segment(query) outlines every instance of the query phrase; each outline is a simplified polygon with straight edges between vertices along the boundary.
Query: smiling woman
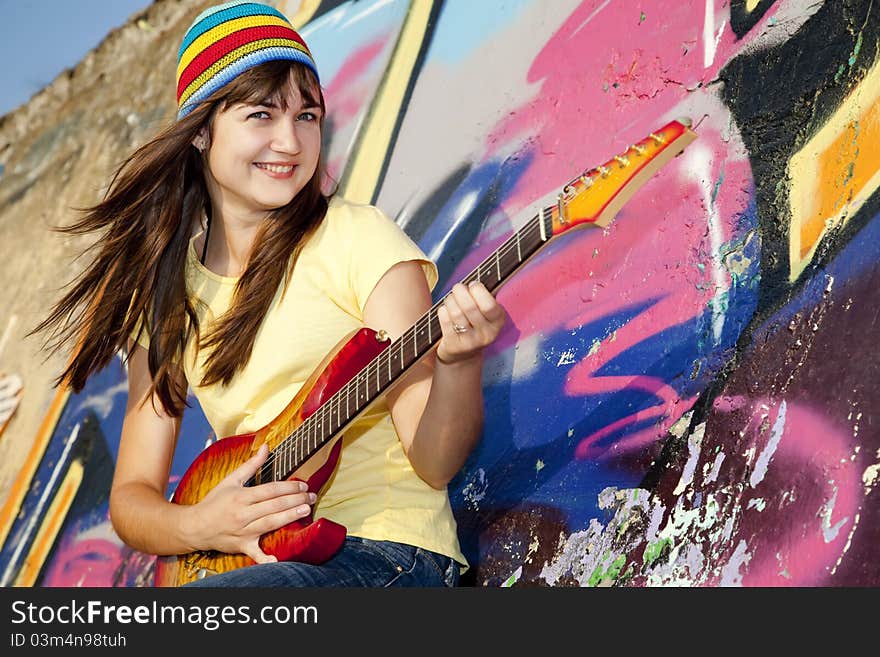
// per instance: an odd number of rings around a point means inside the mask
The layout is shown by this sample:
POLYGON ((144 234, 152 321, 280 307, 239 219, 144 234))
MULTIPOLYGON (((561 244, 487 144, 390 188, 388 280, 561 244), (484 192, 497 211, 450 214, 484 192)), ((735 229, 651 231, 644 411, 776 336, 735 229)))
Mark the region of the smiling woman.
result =
POLYGON ((356 205, 325 192, 321 148, 325 106, 317 69, 307 45, 280 11, 260 3, 235 0, 200 13, 182 38, 177 65, 178 116, 175 122, 129 157, 113 178, 105 199, 62 233, 99 233, 95 259, 34 332, 53 329, 53 350, 73 343, 74 355, 58 379, 77 391, 121 349, 127 352, 129 396, 111 492, 110 514, 119 537, 137 550, 162 556, 156 583, 217 586, 452 586, 467 563, 461 552, 446 487, 472 450, 482 431, 482 351, 500 332, 506 315, 482 283, 456 286, 436 311, 441 337, 434 352, 416 362, 372 404, 345 418, 337 403, 335 430, 327 420, 327 449, 317 449, 317 426, 299 452, 296 466, 272 451, 289 431, 305 426, 311 416, 327 418, 323 396, 340 372, 357 372, 379 348, 403 334, 429 310, 438 269, 398 226, 374 206, 356 205), (163 496, 190 387, 218 437, 221 459, 207 449, 196 461, 200 475, 184 475, 172 502, 163 496))
POLYGON ((322 117, 324 112, 321 91, 315 80, 301 66, 291 70, 287 62, 271 62, 264 65, 266 77, 242 76, 229 84, 229 97, 208 126, 202 127, 193 142, 205 159, 204 176, 212 207, 222 212, 225 221, 216 223, 213 240, 209 239, 212 225, 209 220, 206 236, 195 241, 204 265, 216 273, 227 276, 238 276, 244 271, 251 243, 267 212, 289 204, 315 176, 320 158, 322 117))

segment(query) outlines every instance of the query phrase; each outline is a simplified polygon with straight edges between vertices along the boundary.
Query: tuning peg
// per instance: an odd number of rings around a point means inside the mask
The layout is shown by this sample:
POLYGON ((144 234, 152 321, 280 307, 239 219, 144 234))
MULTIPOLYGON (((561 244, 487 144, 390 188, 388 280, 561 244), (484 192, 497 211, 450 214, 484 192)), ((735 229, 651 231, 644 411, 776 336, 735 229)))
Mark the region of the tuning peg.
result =
POLYGON ((629 161, 627 157, 618 155, 615 155, 613 159, 619 163, 621 168, 625 168, 629 165, 629 161))
POLYGON ((637 144, 630 146, 630 148, 639 156, 643 155, 645 151, 644 147, 637 144))

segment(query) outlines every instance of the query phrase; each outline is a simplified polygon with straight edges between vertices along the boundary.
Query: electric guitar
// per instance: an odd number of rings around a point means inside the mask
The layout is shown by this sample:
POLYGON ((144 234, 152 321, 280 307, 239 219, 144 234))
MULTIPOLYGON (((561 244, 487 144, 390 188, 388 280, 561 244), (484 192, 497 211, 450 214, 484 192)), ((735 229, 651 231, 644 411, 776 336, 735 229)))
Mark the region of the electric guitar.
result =
MULTIPOLYGON (((263 443, 269 443, 270 456, 245 486, 295 478, 307 482, 310 490, 319 494, 337 466, 344 430, 387 390, 409 368, 435 348, 441 337, 437 303, 400 337, 392 341, 385 332, 363 328, 345 337, 323 360, 287 407, 270 423, 256 432, 223 438, 202 451, 184 473, 171 499, 175 504, 195 504, 232 471, 253 455, 263 443)), ((542 209, 469 274, 462 282, 481 281, 492 294, 552 239, 575 227, 603 228, 609 225, 625 202, 660 169, 696 138, 687 119, 672 121, 598 167, 586 171, 563 187, 554 205, 542 209)), ((346 527, 325 518, 313 520, 311 515, 261 536, 260 548, 280 561, 290 560, 318 564, 327 560, 341 548, 346 536, 346 527)), ((248 555, 198 550, 187 554, 157 557, 155 586, 179 586, 200 578, 254 564, 248 555)))

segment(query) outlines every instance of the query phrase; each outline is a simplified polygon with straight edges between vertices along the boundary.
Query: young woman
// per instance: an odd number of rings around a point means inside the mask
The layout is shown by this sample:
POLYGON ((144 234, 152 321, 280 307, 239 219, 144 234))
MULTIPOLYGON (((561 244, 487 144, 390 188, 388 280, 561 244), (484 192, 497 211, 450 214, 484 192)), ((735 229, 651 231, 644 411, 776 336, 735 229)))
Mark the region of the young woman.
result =
POLYGON ((325 108, 316 66, 304 41, 276 9, 255 2, 228 2, 201 13, 186 32, 179 52, 177 121, 137 151, 118 170, 104 199, 64 232, 99 232, 95 258, 36 331, 55 328, 55 348, 74 342, 73 359, 58 380, 78 390, 121 349, 127 354, 129 394, 110 500, 111 523, 123 541, 141 551, 164 556, 207 550, 248 555, 256 564, 195 580, 194 586, 454 586, 466 561, 460 550, 446 488, 477 442, 482 429, 481 352, 500 332, 506 314, 483 285, 455 286, 438 311, 442 333, 436 352, 411 367, 392 389, 345 433, 338 467, 319 498, 297 480, 243 486, 268 457, 265 445, 194 505, 173 504, 164 497, 189 387, 219 438, 262 429, 286 407, 329 350, 353 330, 365 325, 397 338, 431 307, 437 268, 394 222, 373 206, 356 205, 322 193, 321 137, 325 108), (277 560, 260 548, 260 536, 313 513, 346 526, 346 542, 334 556, 320 564, 277 560))

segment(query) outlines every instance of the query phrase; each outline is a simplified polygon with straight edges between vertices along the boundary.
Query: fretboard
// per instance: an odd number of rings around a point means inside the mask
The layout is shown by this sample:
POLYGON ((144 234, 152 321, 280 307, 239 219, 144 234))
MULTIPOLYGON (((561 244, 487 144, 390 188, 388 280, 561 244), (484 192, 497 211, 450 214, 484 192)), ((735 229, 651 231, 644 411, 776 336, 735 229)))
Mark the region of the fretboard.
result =
MULTIPOLYGON (((315 411, 287 437, 278 446, 249 484, 285 479, 323 445, 365 410, 407 370, 430 351, 442 336, 437 310, 444 301, 435 304, 411 327, 395 340, 315 411)), ((551 208, 546 208, 517 231, 461 281, 464 285, 480 280, 492 294, 552 237, 551 208)))

